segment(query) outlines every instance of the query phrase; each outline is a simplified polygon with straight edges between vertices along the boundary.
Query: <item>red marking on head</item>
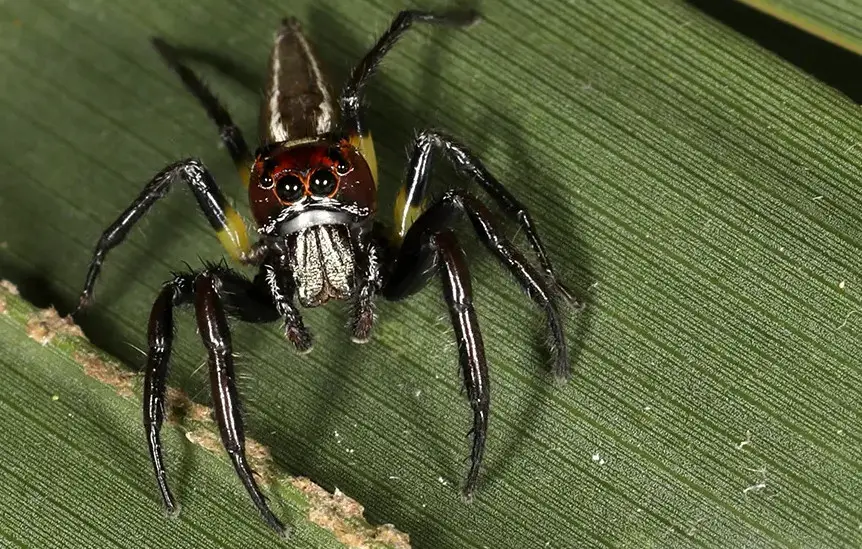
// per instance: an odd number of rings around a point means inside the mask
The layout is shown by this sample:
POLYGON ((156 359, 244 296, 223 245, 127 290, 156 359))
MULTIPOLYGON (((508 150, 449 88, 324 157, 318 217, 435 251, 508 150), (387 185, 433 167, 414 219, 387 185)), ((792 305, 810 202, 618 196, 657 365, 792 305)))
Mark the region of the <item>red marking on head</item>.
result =
POLYGON ((372 212, 376 209, 376 187, 369 167, 359 151, 346 140, 336 142, 322 141, 296 144, 284 143, 256 158, 251 175, 249 189, 249 202, 256 221, 260 225, 284 208, 309 196, 326 196, 347 205, 356 205, 370 208, 372 212))

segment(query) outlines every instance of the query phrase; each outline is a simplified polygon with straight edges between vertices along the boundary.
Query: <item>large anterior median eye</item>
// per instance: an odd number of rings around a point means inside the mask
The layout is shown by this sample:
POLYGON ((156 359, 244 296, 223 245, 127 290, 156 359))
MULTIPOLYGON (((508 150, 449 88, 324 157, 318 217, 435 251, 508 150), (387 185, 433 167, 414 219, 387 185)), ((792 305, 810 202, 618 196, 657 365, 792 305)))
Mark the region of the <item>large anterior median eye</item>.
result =
POLYGON ((314 195, 323 196, 327 196, 333 192, 337 185, 337 178, 330 170, 322 169, 314 172, 310 178, 309 182, 310 190, 314 195))
POLYGON ((279 178, 276 187, 276 193, 281 201, 290 203, 299 199, 304 193, 304 187, 300 179, 294 175, 288 174, 279 178))

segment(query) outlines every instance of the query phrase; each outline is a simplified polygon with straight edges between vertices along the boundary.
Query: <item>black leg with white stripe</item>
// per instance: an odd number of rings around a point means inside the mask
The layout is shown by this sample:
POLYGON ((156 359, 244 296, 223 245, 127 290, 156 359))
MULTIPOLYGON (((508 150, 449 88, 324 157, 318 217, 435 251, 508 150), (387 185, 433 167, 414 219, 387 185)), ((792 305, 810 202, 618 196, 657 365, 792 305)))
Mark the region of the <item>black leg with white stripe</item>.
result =
POLYGON ((200 160, 192 158, 176 162, 166 167, 148 182, 140 194, 132 203, 102 234, 93 253, 84 285, 75 314, 81 311, 91 303, 94 289, 107 253, 113 248, 123 242, 137 222, 143 217, 158 200, 165 197, 173 184, 179 180, 188 185, 196 199, 202 212, 215 230, 220 241, 233 258, 246 258, 252 250, 249 245, 245 225, 235 210, 228 202, 208 170, 200 160))
POLYGON ((390 50, 415 22, 456 27, 468 27, 480 21, 481 17, 476 11, 455 11, 438 13, 413 10, 405 10, 398 14, 385 32, 371 49, 353 69, 349 78, 342 90, 339 100, 341 119, 345 132, 350 135, 366 135, 367 131, 361 116, 362 101, 365 87, 379 65, 390 50))
POLYGON ((215 416, 223 443, 237 473, 262 517, 279 534, 286 535, 287 531, 279 519, 273 514, 255 480, 245 453, 245 441, 239 400, 236 388, 231 339, 227 321, 228 315, 247 322, 270 322, 278 319, 280 314, 265 288, 224 267, 211 265, 202 272, 178 275, 164 286, 152 309, 149 324, 148 360, 144 375, 143 421, 150 455, 160 493, 166 510, 173 515, 179 508, 167 482, 160 431, 165 417, 166 382, 174 334, 173 311, 175 307, 194 303, 198 328, 207 351, 215 416))

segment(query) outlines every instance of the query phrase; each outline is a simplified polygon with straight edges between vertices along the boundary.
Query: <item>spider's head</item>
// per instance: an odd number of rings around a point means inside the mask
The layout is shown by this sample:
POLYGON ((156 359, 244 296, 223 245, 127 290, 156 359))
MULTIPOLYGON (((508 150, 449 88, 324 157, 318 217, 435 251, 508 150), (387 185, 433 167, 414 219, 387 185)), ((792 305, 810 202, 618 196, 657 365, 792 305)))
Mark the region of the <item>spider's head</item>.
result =
POLYGON ((371 223, 376 207, 376 187, 372 172, 362 154, 346 140, 315 139, 275 144, 259 151, 250 177, 249 192, 250 205, 261 234, 280 240, 285 266, 292 273, 299 302, 305 307, 315 307, 333 299, 346 299, 352 296, 355 287, 357 246, 354 237, 371 223))
POLYGON ((285 236, 310 227, 333 224, 350 226, 365 225, 372 217, 376 209, 376 187, 371 170, 361 153, 346 140, 313 139, 281 143, 269 146, 259 151, 251 173, 249 188, 249 200, 252 212, 262 234, 273 236, 285 236))

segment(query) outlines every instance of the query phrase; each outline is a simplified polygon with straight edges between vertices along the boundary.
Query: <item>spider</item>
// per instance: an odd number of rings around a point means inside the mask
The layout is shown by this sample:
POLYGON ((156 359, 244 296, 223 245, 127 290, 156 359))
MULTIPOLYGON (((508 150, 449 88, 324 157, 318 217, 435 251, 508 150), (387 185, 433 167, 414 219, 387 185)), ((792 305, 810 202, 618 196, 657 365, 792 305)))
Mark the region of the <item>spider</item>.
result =
POLYGON ((275 37, 260 114, 260 146, 252 156, 242 134, 218 99, 180 59, 177 50, 155 38, 152 44, 216 124, 246 188, 259 239, 251 245, 242 218, 227 201, 202 161, 193 157, 170 164, 151 179, 130 206, 104 231, 95 249, 76 313, 88 306, 106 254, 125 239, 136 222, 179 180, 188 185, 227 253, 241 264, 259 267, 252 280, 222 264, 206 264, 201 270, 178 274, 163 285, 149 316, 147 360, 144 381, 143 418, 149 452, 161 497, 168 514, 179 510, 167 482, 160 431, 164 418, 166 380, 174 333, 174 308, 193 303, 199 332, 207 351, 215 416, 222 442, 243 485, 266 524, 283 536, 288 530, 271 511, 247 461, 228 318, 255 323, 283 321, 285 336, 301 354, 312 350, 312 336, 304 324, 299 307, 317 307, 331 300, 350 300, 352 341, 367 342, 375 319, 373 303, 377 294, 395 302, 418 292, 439 272, 459 351, 460 369, 473 414, 472 445, 463 496, 469 501, 474 493, 484 452, 490 410, 489 375, 473 300, 467 258, 452 229, 455 218, 466 215, 481 242, 511 274, 546 316, 554 374, 564 380, 571 372, 557 300, 575 301, 559 281, 527 210, 498 182, 475 155, 457 139, 437 130, 418 131, 410 149, 405 181, 396 199, 393 229, 385 229, 377 220, 377 167, 371 134, 364 123, 362 104, 365 87, 386 54, 415 22, 464 28, 480 21, 475 11, 400 11, 383 35, 354 68, 336 101, 322 74, 321 65, 296 19, 285 19, 275 37), (429 176, 435 152, 446 158, 463 175, 488 194, 521 228, 538 260, 538 269, 509 241, 486 206, 467 192, 451 189, 431 204, 427 203, 429 176))

